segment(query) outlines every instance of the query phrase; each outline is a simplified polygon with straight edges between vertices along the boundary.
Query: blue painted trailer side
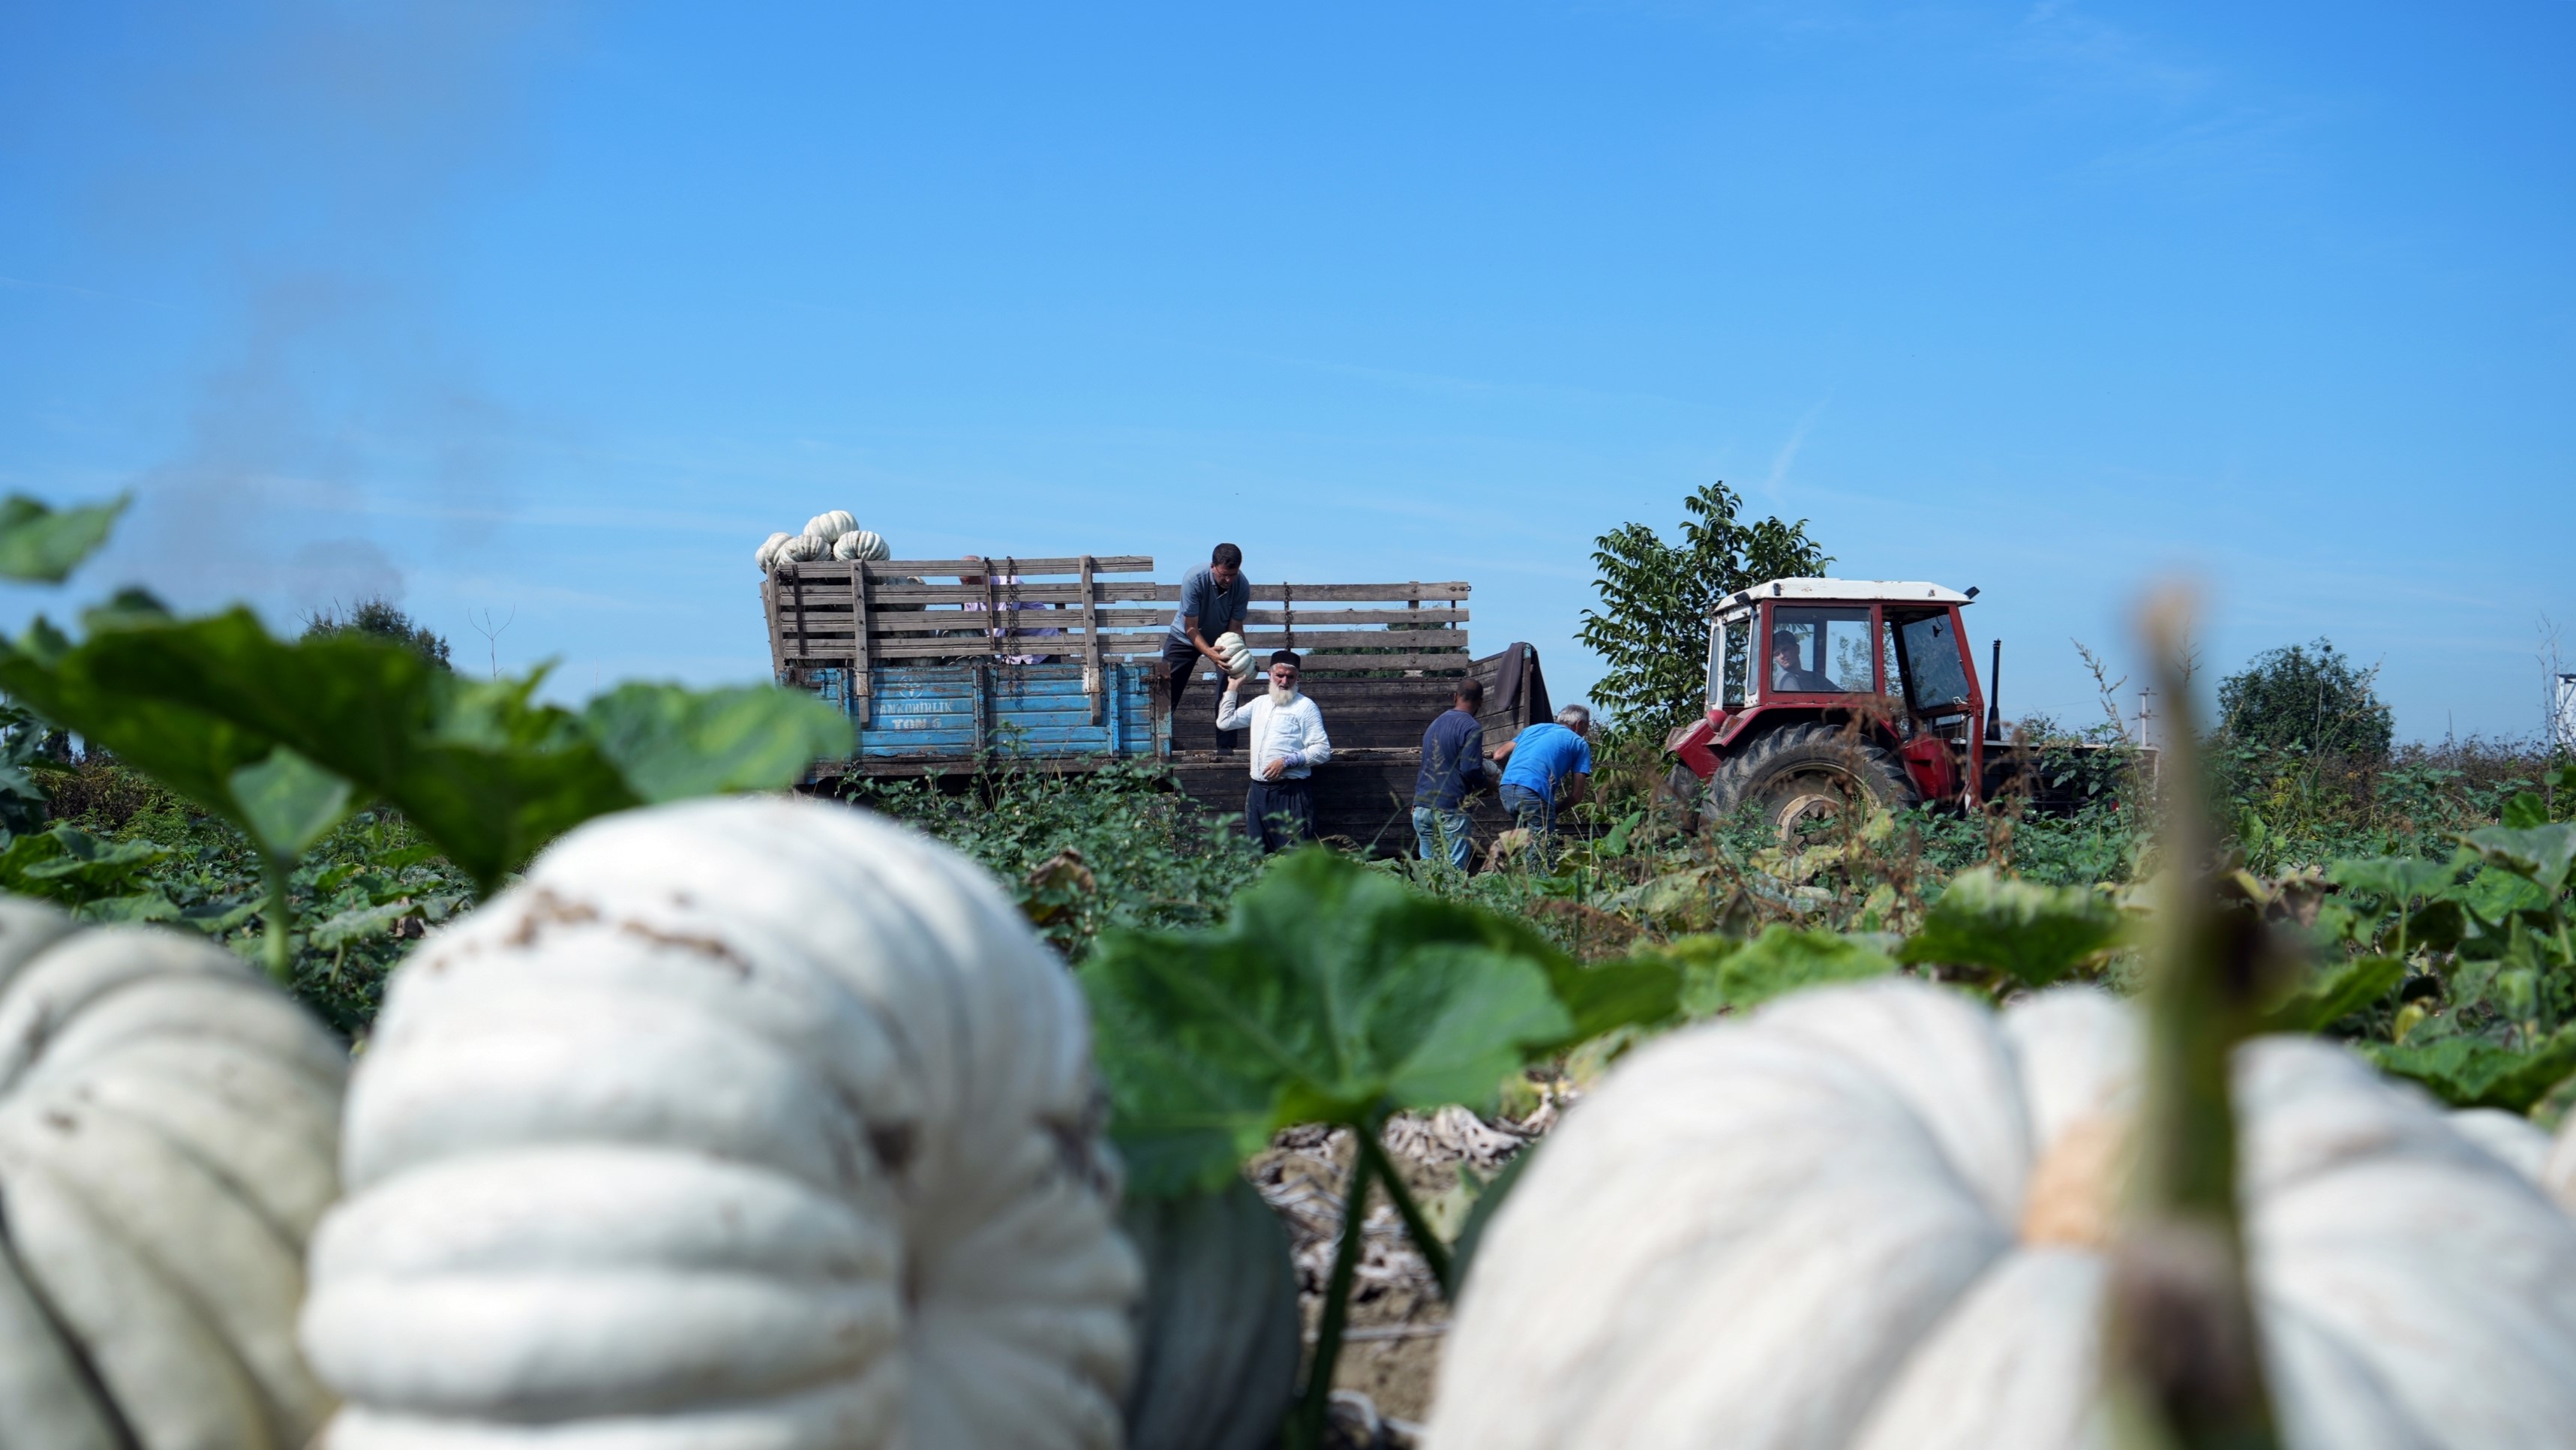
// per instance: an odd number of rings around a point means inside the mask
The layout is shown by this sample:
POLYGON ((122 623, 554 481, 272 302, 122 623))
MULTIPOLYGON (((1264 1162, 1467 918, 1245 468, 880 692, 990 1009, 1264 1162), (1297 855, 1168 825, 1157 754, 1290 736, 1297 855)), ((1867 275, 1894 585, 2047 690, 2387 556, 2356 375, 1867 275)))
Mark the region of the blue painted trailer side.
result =
MULTIPOLYGON (((1047 756, 1135 756, 1155 753, 1146 669, 1132 664, 1105 664, 1103 720, 1094 724, 1081 664, 995 665, 879 666, 870 671, 869 721, 855 724, 858 742, 857 763, 970 757, 982 750, 1047 756)), ((807 685, 825 699, 851 710, 847 670, 821 669, 802 672, 807 685)))

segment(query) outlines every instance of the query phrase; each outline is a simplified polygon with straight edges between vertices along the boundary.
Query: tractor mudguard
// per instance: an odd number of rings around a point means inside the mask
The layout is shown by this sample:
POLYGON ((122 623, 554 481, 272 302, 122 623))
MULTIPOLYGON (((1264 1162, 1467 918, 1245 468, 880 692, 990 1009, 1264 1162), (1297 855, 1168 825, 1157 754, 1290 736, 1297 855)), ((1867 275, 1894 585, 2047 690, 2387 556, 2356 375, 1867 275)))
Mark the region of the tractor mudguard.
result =
POLYGON ((1670 731, 1665 744, 1665 751, 1674 756, 1702 782, 1711 779, 1719 768, 1719 762, 1709 745, 1717 730, 1715 722, 1706 716, 1670 731))

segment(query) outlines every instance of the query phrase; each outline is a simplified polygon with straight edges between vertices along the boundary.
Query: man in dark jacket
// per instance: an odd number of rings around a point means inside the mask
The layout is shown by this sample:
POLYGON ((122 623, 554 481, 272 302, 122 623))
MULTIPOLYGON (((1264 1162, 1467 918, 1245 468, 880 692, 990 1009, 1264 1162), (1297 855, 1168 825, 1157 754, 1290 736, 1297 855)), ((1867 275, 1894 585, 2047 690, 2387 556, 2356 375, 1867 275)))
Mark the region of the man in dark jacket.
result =
POLYGON ((1435 718, 1425 732, 1412 816, 1422 861, 1446 860, 1461 871, 1468 867, 1472 849, 1472 822, 1463 808, 1464 795, 1486 783, 1482 750, 1482 729, 1476 718, 1484 694, 1480 682, 1468 677, 1456 683, 1452 708, 1435 718))

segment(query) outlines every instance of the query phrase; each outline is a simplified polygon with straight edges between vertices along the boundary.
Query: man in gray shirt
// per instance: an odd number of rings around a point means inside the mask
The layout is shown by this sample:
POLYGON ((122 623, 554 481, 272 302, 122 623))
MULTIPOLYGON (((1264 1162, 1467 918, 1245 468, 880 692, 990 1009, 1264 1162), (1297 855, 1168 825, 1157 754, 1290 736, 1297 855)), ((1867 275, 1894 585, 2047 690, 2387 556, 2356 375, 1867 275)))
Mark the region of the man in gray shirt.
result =
POLYGON ((1230 542, 1215 546, 1208 566, 1190 571, 1182 582, 1179 606, 1164 645, 1163 658, 1169 670, 1167 709, 1176 718, 1183 694, 1204 663, 1224 674, 1224 662, 1214 649, 1214 640, 1228 632, 1244 634, 1251 588, 1242 575, 1242 551, 1230 542))

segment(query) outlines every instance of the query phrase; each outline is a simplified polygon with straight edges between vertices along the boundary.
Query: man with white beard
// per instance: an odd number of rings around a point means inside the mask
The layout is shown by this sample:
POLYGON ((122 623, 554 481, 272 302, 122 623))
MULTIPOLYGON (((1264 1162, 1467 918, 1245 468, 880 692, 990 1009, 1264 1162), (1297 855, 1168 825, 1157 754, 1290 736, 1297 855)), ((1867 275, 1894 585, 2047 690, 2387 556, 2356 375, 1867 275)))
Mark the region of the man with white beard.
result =
POLYGON ((1267 692, 1246 705, 1238 703, 1243 681, 1232 681, 1221 699, 1215 724, 1218 731, 1250 728, 1250 782, 1246 805, 1247 834, 1268 854, 1314 838, 1314 808, 1309 785, 1313 767, 1330 759, 1331 748, 1318 707, 1299 690, 1299 656, 1283 648, 1270 657, 1267 692))

